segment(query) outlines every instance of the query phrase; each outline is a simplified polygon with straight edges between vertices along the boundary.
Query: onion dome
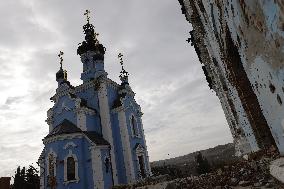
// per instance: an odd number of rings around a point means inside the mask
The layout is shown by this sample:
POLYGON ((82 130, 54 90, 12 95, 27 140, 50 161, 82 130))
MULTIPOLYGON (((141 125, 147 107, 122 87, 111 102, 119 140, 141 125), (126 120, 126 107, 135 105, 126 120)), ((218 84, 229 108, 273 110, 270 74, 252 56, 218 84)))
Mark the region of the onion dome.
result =
POLYGON ((63 59, 63 54, 64 54, 61 50, 59 54, 58 55, 58 56, 60 59, 60 68, 58 72, 56 74, 56 81, 60 82, 68 80, 67 79, 67 72, 65 69, 64 71, 62 67, 63 59))
POLYGON ((78 45, 80 45, 77 50, 77 54, 81 55, 89 51, 91 51, 95 52, 94 59, 97 60, 104 60, 104 55, 106 50, 104 46, 101 44, 99 42, 97 38, 97 37, 99 34, 95 32, 94 27, 93 25, 89 23, 89 19, 90 19, 89 15, 90 11, 86 10, 85 14, 83 14, 87 16, 87 24, 84 25, 83 28, 85 36, 85 41, 84 41, 78 45))
POLYGON ((61 80, 67 79, 67 72, 61 68, 60 69, 56 74, 56 79, 57 81, 63 79, 61 80))

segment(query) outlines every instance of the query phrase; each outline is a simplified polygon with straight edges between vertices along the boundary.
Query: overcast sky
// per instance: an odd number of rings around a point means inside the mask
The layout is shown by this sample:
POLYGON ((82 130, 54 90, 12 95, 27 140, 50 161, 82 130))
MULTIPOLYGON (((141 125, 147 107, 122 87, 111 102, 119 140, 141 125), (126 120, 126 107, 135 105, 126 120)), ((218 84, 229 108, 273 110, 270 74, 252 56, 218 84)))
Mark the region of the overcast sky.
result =
POLYGON ((233 141, 218 99, 213 91, 210 91, 194 49, 186 42, 191 27, 182 14, 177 0, 58 0, 0 0, 0 67, 0 167, 0 177, 12 175, 18 165, 27 165, 36 162, 43 147, 41 139, 48 133, 48 126, 45 122, 46 112, 53 105, 48 99, 54 95, 57 84, 55 80, 55 74, 59 68, 59 61, 57 55, 60 50, 64 50, 64 68, 68 70, 69 81, 74 85, 81 84, 80 75, 82 68, 82 64, 76 53, 78 43, 82 42, 84 37, 82 27, 86 22, 83 14, 86 9, 91 9, 91 20, 99 34, 99 40, 108 49, 105 58, 105 66, 110 78, 117 82, 120 69, 117 58, 119 51, 124 54, 125 69, 130 73, 129 81, 132 88, 136 93, 136 99, 141 106, 144 113, 143 119, 148 149, 151 161, 173 157, 233 141))

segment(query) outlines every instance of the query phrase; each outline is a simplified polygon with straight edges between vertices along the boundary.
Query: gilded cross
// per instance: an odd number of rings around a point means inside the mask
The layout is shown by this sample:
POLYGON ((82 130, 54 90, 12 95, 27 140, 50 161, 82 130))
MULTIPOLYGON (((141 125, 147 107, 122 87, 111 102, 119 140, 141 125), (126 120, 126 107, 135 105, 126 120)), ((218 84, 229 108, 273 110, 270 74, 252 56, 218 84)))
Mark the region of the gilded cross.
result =
POLYGON ((62 66, 60 66, 62 69, 63 58, 64 52, 60 51, 58 55, 58 56, 60 59, 60 65, 62 66))
POLYGON ((123 67, 123 55, 124 54, 120 53, 119 52, 118 57, 120 59, 120 63, 123 67))
POLYGON ((86 10, 84 14, 86 16, 87 20, 88 24, 90 19, 89 13, 90 15, 90 10, 86 10))

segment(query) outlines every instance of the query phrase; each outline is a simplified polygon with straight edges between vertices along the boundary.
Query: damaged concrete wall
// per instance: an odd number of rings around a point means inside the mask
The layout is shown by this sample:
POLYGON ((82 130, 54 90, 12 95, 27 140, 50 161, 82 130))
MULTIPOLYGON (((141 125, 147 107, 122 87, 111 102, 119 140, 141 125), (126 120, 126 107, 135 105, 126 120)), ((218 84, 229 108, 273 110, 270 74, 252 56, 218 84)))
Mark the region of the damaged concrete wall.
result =
POLYGON ((191 42, 197 53, 200 61, 203 65, 203 69, 210 87, 215 91, 221 103, 233 136, 237 151, 239 155, 268 148, 272 145, 276 145, 280 153, 284 155, 284 140, 283 136, 284 122, 284 67, 284 1, 280 0, 252 0, 248 1, 242 0, 179 0, 182 7, 182 13, 185 14, 187 20, 192 24, 193 30, 190 32, 191 36, 191 42))

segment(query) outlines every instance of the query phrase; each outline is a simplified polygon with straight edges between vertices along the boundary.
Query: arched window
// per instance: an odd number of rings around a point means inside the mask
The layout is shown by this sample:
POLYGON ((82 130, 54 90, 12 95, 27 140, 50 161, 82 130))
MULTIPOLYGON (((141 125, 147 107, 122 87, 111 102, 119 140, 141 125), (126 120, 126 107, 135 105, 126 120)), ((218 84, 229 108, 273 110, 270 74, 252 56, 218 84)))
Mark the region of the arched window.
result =
POLYGON ((75 170, 76 172, 75 167, 75 161, 73 157, 68 157, 67 160, 67 181, 75 180, 76 179, 75 176, 75 170))
POLYGON ((50 154, 49 157, 49 161, 48 159, 49 163, 49 175, 50 177, 54 177, 55 176, 54 173, 55 169, 54 164, 54 158, 53 154, 50 154))
POLYGON ((64 159, 64 184, 66 185, 72 182, 74 182, 78 183, 80 179, 79 180, 78 165, 78 160, 76 155, 71 153, 73 152, 70 150, 69 149, 69 153, 64 159))
POLYGON ((105 160, 104 164, 105 162, 106 173, 110 172, 109 171, 110 165, 110 161, 108 157, 106 157, 105 160))
POLYGON ((51 150, 49 154, 48 153, 47 165, 48 163, 47 180, 47 185, 51 188, 55 187, 56 185, 56 157, 57 157, 55 153, 51 150))
POLYGON ((137 122, 136 121, 133 115, 132 115, 131 119, 131 123, 132 131, 134 136, 138 136, 137 122))

